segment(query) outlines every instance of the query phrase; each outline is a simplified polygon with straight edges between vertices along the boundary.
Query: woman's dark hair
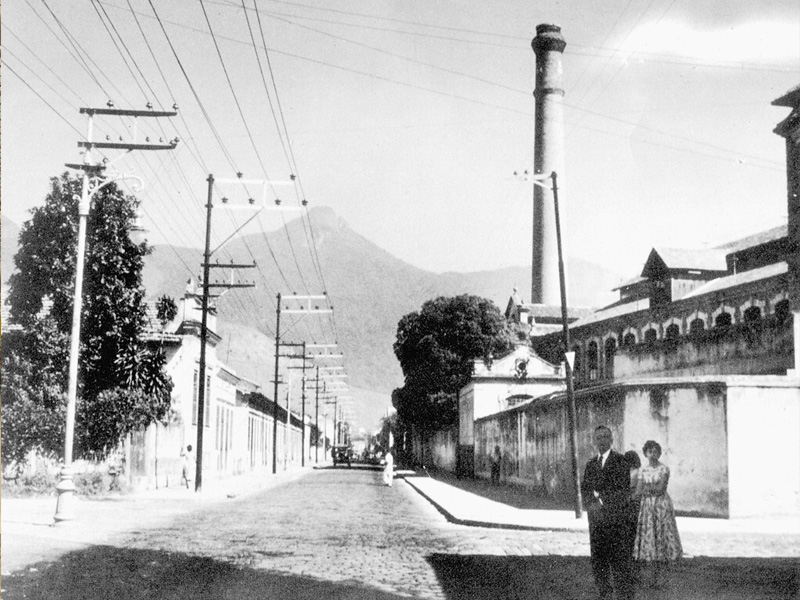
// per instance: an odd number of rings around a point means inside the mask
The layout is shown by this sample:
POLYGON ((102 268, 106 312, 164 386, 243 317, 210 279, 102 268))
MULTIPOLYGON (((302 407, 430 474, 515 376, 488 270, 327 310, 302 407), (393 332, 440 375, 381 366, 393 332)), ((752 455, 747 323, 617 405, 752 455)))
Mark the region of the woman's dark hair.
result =
POLYGON ((641 467, 641 461, 639 456, 637 452, 633 450, 629 450, 624 454, 624 458, 627 463, 631 469, 641 467))
POLYGON ((654 449, 657 450, 658 454, 661 455, 662 449, 659 443, 653 440, 649 440, 645 442, 642 450, 643 454, 647 454, 650 449, 654 449))

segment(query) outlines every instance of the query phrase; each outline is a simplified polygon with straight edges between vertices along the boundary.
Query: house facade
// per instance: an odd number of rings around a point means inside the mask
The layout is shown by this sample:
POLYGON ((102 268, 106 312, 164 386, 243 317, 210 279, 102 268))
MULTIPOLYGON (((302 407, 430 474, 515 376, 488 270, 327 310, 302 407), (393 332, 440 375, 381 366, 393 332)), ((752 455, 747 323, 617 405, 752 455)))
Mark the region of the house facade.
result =
MULTIPOLYGON (((216 311, 211 307, 207 317, 206 379, 203 424, 203 483, 251 472, 271 472, 275 447, 277 468, 281 470, 315 459, 316 453, 311 452, 312 423, 309 417, 302 418, 262 395, 256 384, 239 375, 219 359, 215 350, 220 338, 216 331, 216 311), (273 419, 277 419, 277 438, 273 442, 273 419)), ((132 434, 125 448, 126 475, 132 488, 157 488, 181 485, 181 449, 191 444, 197 450, 200 364, 201 299, 190 284, 178 304, 178 313, 171 323, 162 326, 151 316, 148 343, 160 347, 167 355, 166 371, 173 380, 172 405, 168 423, 153 423, 145 430, 132 434)))

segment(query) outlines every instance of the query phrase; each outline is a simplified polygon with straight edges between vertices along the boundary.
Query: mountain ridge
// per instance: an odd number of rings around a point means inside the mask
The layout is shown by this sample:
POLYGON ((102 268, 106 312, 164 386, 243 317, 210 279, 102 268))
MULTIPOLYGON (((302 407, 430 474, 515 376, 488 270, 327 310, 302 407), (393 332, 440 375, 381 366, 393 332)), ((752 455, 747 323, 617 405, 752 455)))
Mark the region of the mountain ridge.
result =
MULTIPOLYGON (((243 376, 258 383, 267 396, 273 396, 271 380, 274 361, 275 297, 279 291, 283 294, 327 292, 333 305, 339 347, 344 354, 358 422, 371 428, 391 404, 390 392, 403 384, 402 373, 392 349, 398 321, 405 315, 418 310, 425 301, 441 296, 472 294, 491 299, 502 311, 513 290, 530 290, 531 270, 529 266, 513 266, 493 270, 435 273, 419 268, 396 257, 353 229, 330 207, 317 207, 309 211, 309 219, 288 221, 285 227, 268 233, 252 234, 231 240, 227 245, 228 254, 242 260, 254 259, 265 283, 260 289, 236 289, 218 299, 218 332, 222 339, 217 349, 218 356, 243 376), (315 282, 324 281, 325 290, 307 289, 313 276, 315 282)), ((156 245, 145 261, 143 281, 149 299, 167 295, 177 298, 183 295, 187 280, 200 272, 202 252, 198 249, 156 245)), ((582 260, 569 258, 567 262, 570 304, 574 306, 601 306, 614 300, 609 290, 619 283, 619 275, 582 260)), ((12 245, 8 233, 15 225, 3 217, 3 281, 8 279, 7 266, 12 245)), ((242 278, 252 279, 252 273, 241 272, 242 278)), ((330 343, 330 338, 315 341, 330 343)))

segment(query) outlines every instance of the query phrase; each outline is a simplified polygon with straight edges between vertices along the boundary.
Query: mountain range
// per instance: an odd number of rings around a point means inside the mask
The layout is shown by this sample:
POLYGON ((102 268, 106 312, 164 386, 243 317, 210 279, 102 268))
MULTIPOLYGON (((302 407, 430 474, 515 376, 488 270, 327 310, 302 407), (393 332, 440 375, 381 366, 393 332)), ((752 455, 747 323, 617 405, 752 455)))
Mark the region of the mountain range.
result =
MULTIPOLYGON (((237 272, 237 279, 266 280, 268 287, 233 289, 217 299, 219 344, 216 355, 238 373, 260 384, 266 396, 272 397, 272 375, 274 366, 275 294, 315 294, 325 291, 333 303, 338 349, 344 352, 357 427, 373 428, 391 405, 390 392, 403 384, 402 373, 392 350, 398 321, 408 313, 419 310, 423 302, 441 296, 471 294, 489 298, 503 311, 514 288, 524 291, 531 289, 530 266, 511 267, 488 271, 437 274, 416 267, 398 259, 355 231, 329 207, 317 207, 309 211, 309 219, 289 221, 285 229, 235 238, 226 245, 227 253, 239 262, 256 261, 259 276, 253 278, 251 269, 237 272), (307 289, 308 281, 318 282, 320 271, 325 290, 307 289), (319 260, 312 263, 310 245, 319 260)), ((165 294, 177 298, 183 295, 190 275, 200 272, 201 251, 194 249, 156 245, 146 260, 143 279, 149 299, 165 294)), ((577 258, 567 260, 570 305, 578 306, 601 306, 615 300, 610 291, 621 280, 617 274, 577 258)), ((2 279, 6 282, 13 264, 10 258, 16 250, 17 225, 2 218, 2 279)), ((299 331, 281 329, 281 342, 302 342, 294 337, 299 331)), ((222 270, 213 269, 210 280, 226 277, 222 270)), ((287 318, 284 327, 293 327, 287 318)), ((330 339, 313 341, 331 343, 330 339)))

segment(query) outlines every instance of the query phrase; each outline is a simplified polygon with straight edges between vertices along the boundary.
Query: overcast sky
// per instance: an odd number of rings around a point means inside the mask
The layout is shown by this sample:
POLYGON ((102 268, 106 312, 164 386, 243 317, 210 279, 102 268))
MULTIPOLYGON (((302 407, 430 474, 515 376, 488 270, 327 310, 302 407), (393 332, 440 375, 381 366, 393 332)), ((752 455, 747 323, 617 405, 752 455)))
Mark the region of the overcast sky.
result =
MULTIPOLYGON (((42 202, 50 178, 81 159, 77 141, 86 137, 86 117, 78 113, 81 106, 104 106, 110 98, 118 108, 179 108, 179 115, 152 130, 153 119, 139 119, 139 138, 181 138, 173 152, 139 152, 115 165, 144 179, 145 189, 140 193, 151 242, 199 247, 204 233, 206 175, 285 181, 297 174, 294 185, 272 185, 266 195, 290 205, 329 206, 358 232, 405 261, 430 271, 471 271, 530 264, 532 187, 512 173, 532 168, 535 64, 530 44, 537 23, 559 24, 567 43, 564 58, 566 173, 560 175, 567 252, 627 276, 638 273, 651 246, 699 247, 718 244, 787 222, 783 140, 771 131, 789 112, 770 103, 800 82, 800 4, 796 0, 761 2, 750 0, 557 0, 499 2, 259 0, 256 14, 253 0, 17 0, 2 7, 2 212, 20 225, 30 207, 42 202)), ((98 118, 94 139, 130 137, 130 121, 98 118)), ((261 214, 243 233, 273 229, 291 214, 261 214)), ((250 215, 242 211, 214 228, 222 240, 225 227, 250 215)), ((238 188, 221 185, 214 194, 236 196, 238 188)))

